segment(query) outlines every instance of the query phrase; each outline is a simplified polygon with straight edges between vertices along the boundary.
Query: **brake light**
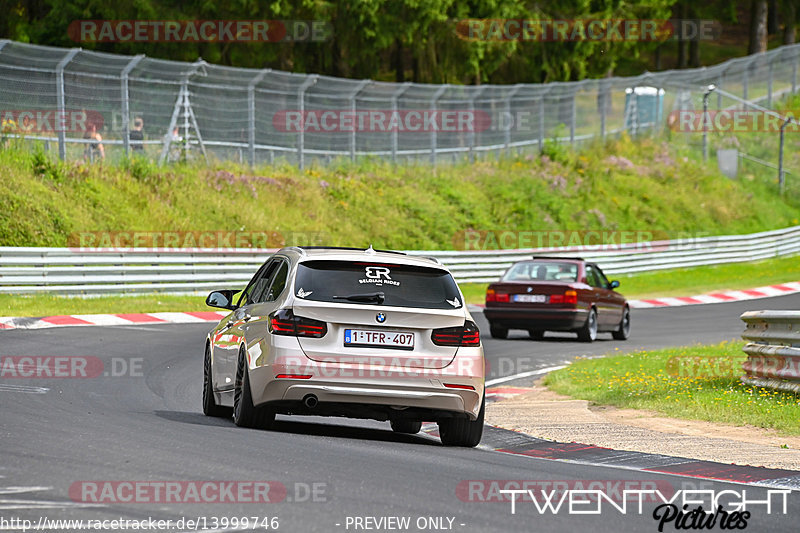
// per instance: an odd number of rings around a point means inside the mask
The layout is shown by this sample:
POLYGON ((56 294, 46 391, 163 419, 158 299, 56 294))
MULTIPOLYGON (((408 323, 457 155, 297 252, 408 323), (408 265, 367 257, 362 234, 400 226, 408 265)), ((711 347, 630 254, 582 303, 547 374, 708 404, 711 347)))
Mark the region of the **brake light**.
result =
POLYGON ((553 304, 577 304, 577 292, 573 290, 569 290, 562 294, 554 294, 550 296, 549 302, 553 304))
POLYGON ((487 289, 486 298, 486 302, 509 302, 509 294, 505 293, 498 293, 493 289, 487 289))
POLYGON ((309 375, 295 374, 278 374, 277 376, 276 374, 276 379, 309 379, 313 376, 309 375))
POLYGON ((457 347, 462 346, 467 347, 480 345, 480 333, 478 327, 474 322, 467 320, 463 326, 459 326, 447 328, 441 328, 433 330, 431 337, 432 342, 439 346, 453 346, 457 347))
POLYGON ((313 338, 321 338, 325 336, 327 332, 327 325, 325 322, 303 317, 295 316, 290 309, 282 309, 272 313, 269 317, 268 324, 269 332, 275 335, 280 335, 313 338))

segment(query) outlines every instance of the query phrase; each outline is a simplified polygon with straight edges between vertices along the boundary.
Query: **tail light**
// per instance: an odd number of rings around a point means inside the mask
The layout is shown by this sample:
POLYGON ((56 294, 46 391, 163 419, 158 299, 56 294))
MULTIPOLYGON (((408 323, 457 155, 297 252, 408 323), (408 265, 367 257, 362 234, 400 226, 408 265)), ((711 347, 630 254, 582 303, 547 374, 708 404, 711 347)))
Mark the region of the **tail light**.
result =
POLYGON ((549 302, 553 304, 577 304, 578 299, 577 296, 577 292, 573 290, 569 290, 562 294, 554 294, 550 296, 549 302))
POLYGON ((439 346, 469 347, 480 345, 480 333, 478 327, 474 322, 467 320, 463 326, 459 326, 447 328, 441 328, 433 330, 431 337, 433 343, 439 346))
POLYGON ((509 294, 505 293, 498 293, 493 289, 487 289, 485 302, 509 302, 509 294))
POLYGON ((303 317, 295 316, 290 309, 282 309, 272 313, 269 317, 268 324, 269 332, 275 335, 279 335, 314 338, 321 338, 325 336, 327 332, 327 325, 325 322, 303 317))

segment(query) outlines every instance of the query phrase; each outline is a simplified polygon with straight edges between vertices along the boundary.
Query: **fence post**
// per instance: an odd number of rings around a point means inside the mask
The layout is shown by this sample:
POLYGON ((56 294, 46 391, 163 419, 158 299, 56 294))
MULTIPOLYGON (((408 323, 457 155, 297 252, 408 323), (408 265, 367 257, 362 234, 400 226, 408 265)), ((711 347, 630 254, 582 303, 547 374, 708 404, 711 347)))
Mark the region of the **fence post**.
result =
POLYGON ((783 195, 785 186, 785 174, 783 169, 784 151, 784 140, 785 134, 784 130, 787 125, 792 122, 792 118, 787 118, 781 126, 780 131, 779 161, 778 168, 779 191, 781 195, 783 195))
MULTIPOLYGON (((404 92, 410 88, 412 82, 404 82, 402 86, 393 93, 391 97, 392 113, 398 113, 398 99, 404 92)), ((396 165, 396 160, 398 148, 398 139, 399 133, 397 128, 392 130, 391 151, 392 163, 396 165)))
POLYGON ((248 153, 249 165, 252 169, 255 165, 255 138, 256 134, 255 117, 256 113, 255 98, 255 88, 272 69, 264 69, 257 74, 248 84, 248 153))
POLYGON ((547 91, 544 91, 540 96, 538 100, 539 127, 538 130, 538 144, 540 154, 543 153, 544 129, 544 97, 547 91))
POLYGON ((750 67, 752 60, 748 61, 743 71, 743 93, 742 97, 744 100, 748 100, 748 89, 749 75, 750 67))
POLYGON ((710 93, 716 89, 715 85, 709 85, 703 95, 703 131, 702 144, 703 158, 706 162, 708 158, 708 144, 707 140, 708 130, 708 125, 707 121, 708 113, 708 100, 710 93))
POLYGON ((606 132, 607 108, 607 99, 610 99, 610 88, 611 82, 607 79, 600 80, 598 89, 599 91, 598 98, 600 105, 600 129, 601 139, 605 140, 606 132))
MULTIPOLYGON (((63 73, 66 66, 81 50, 81 48, 73 48, 61 59, 56 68, 57 96, 57 103, 59 115, 63 117, 65 113, 65 95, 64 78, 63 73)), ((59 157, 61 161, 66 161, 66 138, 63 128, 59 128, 58 134, 59 152, 59 157)))
POLYGON ((796 93, 797 85, 798 61, 798 54, 796 48, 795 51, 794 58, 792 66, 792 94, 796 93))
POLYGON ((304 102, 305 93, 308 87, 316 82, 318 78, 318 75, 312 75, 305 80, 298 90, 298 99, 301 122, 301 126, 298 141, 298 165, 300 170, 304 170, 304 130, 305 100, 304 102))
POLYGON ((471 163, 474 162, 474 156, 475 138, 476 136, 475 129, 477 125, 475 120, 474 105, 476 99, 485 91, 487 87, 486 86, 478 88, 476 92, 469 100, 469 110, 471 114, 472 122, 472 129, 468 132, 469 142, 469 160, 471 163))
POLYGON ((350 101, 350 108, 353 118, 353 127, 351 132, 350 145, 350 151, 351 161, 355 162, 356 154, 356 136, 357 132, 355 116, 356 110, 356 96, 362 91, 364 87, 373 82, 370 80, 362 80, 354 90, 350 94, 348 97, 350 101))
POLYGON ((141 54, 132 58, 130 62, 126 65, 122 71, 121 76, 122 132, 123 145, 125 155, 128 156, 130 150, 129 127, 129 117, 130 113, 129 102, 129 91, 128 82, 129 75, 132 70, 145 56, 141 54))
MULTIPOLYGON (((437 133, 435 125, 431 132, 431 162, 434 167, 436 165, 437 149, 437 133)), ((439 87, 434 94, 431 100, 431 112, 436 109, 437 102, 439 98, 449 86, 446 84, 439 87)))
POLYGON ((570 144, 574 147, 575 140, 576 118, 576 98, 577 90, 571 90, 571 107, 570 140, 570 144))
POLYGON ((773 84, 773 63, 771 57, 768 67, 768 79, 767 92, 768 90, 767 99, 767 108, 771 108, 772 104, 773 84))
POLYGON ((506 97, 505 104, 507 117, 510 119, 505 130, 504 148, 507 156, 510 150, 511 134, 511 129, 514 122, 511 117, 511 99, 525 86, 522 84, 516 84, 506 97))

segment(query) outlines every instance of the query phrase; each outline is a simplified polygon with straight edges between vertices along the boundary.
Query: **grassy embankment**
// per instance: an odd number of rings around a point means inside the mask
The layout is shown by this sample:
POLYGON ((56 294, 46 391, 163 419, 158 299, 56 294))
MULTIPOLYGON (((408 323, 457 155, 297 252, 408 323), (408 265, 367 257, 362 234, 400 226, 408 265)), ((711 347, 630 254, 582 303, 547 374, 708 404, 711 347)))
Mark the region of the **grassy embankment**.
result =
MULTIPOLYGON (((746 233, 798 224, 800 201, 795 193, 778 196, 773 179, 764 174, 744 174, 740 180, 728 180, 712 165, 703 165, 692 148, 645 139, 635 141, 622 137, 575 152, 556 145, 547 146, 546 157, 524 155, 441 167, 415 166, 394 167, 379 161, 342 162, 302 171, 287 165, 250 169, 227 162, 215 162, 211 168, 181 165, 160 168, 147 161, 135 160, 118 165, 61 164, 41 153, 29 152, 23 141, 0 150, 0 196, 5 202, 0 214, 0 246, 69 246, 81 232, 233 231, 252 236, 269 235, 267 244, 322 244, 410 249, 446 250, 460 247, 464 230, 541 231, 562 232, 588 230, 655 232, 670 236, 746 233)), ((689 272, 650 274, 622 279, 624 292, 629 297, 693 293, 722 288, 746 288, 760 284, 796 280, 797 267, 789 260, 759 265, 716 267, 689 272)), ((203 309, 202 298, 150 295, 121 298, 0 297, 0 315, 14 315, 203 309)), ((483 285, 463 287, 471 302, 482 300, 483 285)))
POLYGON ((545 378, 545 384, 556 392, 600 404, 627 408, 651 410, 670 417, 702 420, 775 429, 785 435, 800 435, 800 395, 743 385, 738 379, 742 375, 741 364, 746 358, 740 342, 639 352, 596 359, 579 359, 568 367, 550 374, 545 378))

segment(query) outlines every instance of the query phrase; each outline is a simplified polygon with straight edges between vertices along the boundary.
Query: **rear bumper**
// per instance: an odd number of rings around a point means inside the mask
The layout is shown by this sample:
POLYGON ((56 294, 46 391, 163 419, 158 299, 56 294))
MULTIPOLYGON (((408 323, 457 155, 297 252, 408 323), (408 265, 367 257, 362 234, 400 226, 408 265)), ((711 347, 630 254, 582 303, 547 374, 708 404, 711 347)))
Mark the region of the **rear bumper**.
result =
POLYGON ((519 308, 486 308, 483 312, 490 324, 510 329, 531 329, 561 331, 566 331, 578 329, 585 324, 588 314, 588 309, 541 309, 519 308))
POLYGON ((272 403, 283 405, 294 403, 300 406, 307 395, 315 395, 322 408, 326 404, 345 404, 385 408, 389 412, 411 409, 429 412, 448 412, 458 416, 465 415, 474 420, 479 412, 484 392, 483 367, 480 368, 480 375, 467 375, 455 366, 451 369, 403 369, 399 372, 391 367, 358 367, 333 363, 315 363, 314 370, 305 370, 313 377, 305 379, 276 378, 276 372, 271 365, 250 368, 250 381, 254 405, 258 406, 272 403), (447 388, 444 383, 472 388, 447 388))

